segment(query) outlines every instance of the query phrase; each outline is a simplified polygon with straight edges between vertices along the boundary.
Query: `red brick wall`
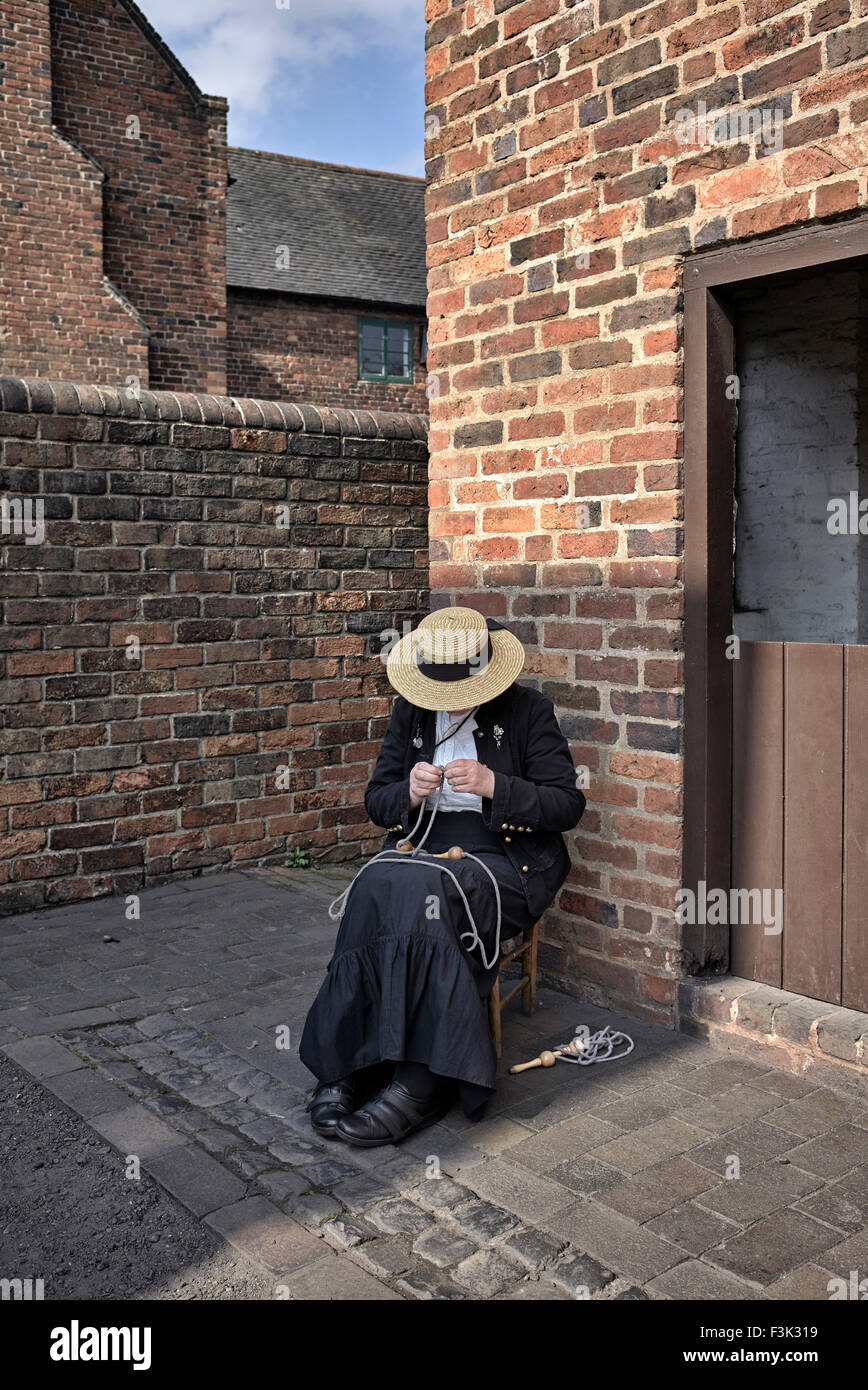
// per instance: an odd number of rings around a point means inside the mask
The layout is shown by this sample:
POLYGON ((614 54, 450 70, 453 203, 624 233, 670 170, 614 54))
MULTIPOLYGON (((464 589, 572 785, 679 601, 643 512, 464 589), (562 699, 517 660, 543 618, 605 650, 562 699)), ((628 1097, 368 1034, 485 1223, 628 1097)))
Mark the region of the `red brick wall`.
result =
POLYGON ((682 840, 682 427, 681 264, 686 253, 864 209, 868 167, 868 29, 866 0, 791 3, 786 0, 662 0, 472 0, 428 0, 428 193, 430 360, 440 390, 431 398, 431 587, 505 618, 533 649, 532 671, 556 702, 578 762, 590 768, 589 807, 573 842, 573 873, 546 925, 545 965, 572 991, 662 1021, 671 1021, 682 962, 680 933, 673 915, 682 840), (781 147, 737 134, 726 143, 686 145, 679 110, 781 110, 781 147))
POLYGON ((390 312, 375 304, 350 306, 345 303, 231 287, 228 296, 228 389, 230 393, 314 401, 323 406, 427 412, 426 368, 420 360, 420 336, 425 324, 424 314, 390 312), (358 380, 357 322, 360 315, 414 324, 414 383, 408 384, 367 382, 358 380))
MULTIPOLYGON (((221 98, 199 97, 119 0, 52 0, 51 53, 55 125, 96 160, 105 173, 103 255, 105 272, 142 315, 150 331, 150 387, 225 392, 225 272, 226 102, 221 98)), ((64 218, 58 189, 47 212, 56 223, 64 218)), ((64 375, 63 361, 51 361, 51 375, 64 375)), ((95 379, 93 366, 84 379, 95 379)))
POLYGON ((52 127, 49 0, 7 0, 0 37, 1 68, 0 101, 0 295, 3 301, 0 363, 5 371, 96 378, 121 384, 130 374, 148 383, 148 328, 134 309, 104 278, 102 256, 104 175, 90 158, 52 127))
POLYGON ((29 545, 24 535, 3 535, 0 571, 0 703, 5 711, 0 737, 0 913, 134 889, 169 878, 283 857, 287 847, 308 847, 332 860, 353 857, 380 842, 364 811, 363 794, 391 708, 380 635, 427 609, 426 424, 420 416, 367 416, 361 425, 346 412, 204 396, 144 392, 136 404, 109 389, 0 377, 0 488, 6 497, 45 502, 45 540, 29 545))

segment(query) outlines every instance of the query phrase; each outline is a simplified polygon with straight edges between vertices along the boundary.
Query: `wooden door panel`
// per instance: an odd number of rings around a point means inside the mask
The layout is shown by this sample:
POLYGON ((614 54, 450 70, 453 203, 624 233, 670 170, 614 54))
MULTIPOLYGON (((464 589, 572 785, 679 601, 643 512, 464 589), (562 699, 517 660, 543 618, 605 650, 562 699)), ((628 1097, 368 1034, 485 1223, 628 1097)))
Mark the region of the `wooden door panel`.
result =
MULTIPOLYGON (((778 642, 741 642, 739 658, 733 662, 733 886, 774 890, 783 887, 783 644, 778 642)), ((766 934, 761 921, 731 925, 731 969, 734 974, 781 988, 782 984, 782 935, 766 934)))
POLYGON ((782 988, 832 1003, 841 1002, 841 963, 843 844, 844 647, 840 645, 809 643, 784 643, 784 915, 782 988))
POLYGON ((784 928, 781 936, 769 934, 756 922, 731 924, 731 968, 734 974, 855 1010, 868 1012, 868 646, 834 644, 742 642, 740 659, 733 666, 732 889, 784 889, 784 928))
POLYGON ((845 652, 844 824, 844 873, 842 971, 842 1003, 853 1010, 868 1011, 868 646, 847 646, 845 652))

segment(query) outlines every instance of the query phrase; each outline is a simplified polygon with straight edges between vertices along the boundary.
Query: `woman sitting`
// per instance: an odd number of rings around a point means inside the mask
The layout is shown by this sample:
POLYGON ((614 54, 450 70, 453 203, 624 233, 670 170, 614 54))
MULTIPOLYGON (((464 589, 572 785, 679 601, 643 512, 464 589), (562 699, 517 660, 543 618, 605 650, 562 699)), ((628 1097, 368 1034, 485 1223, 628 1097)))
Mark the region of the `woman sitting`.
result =
POLYGON ((392 1143, 443 1117, 457 1094, 468 1118, 479 1119, 495 1087, 496 1058, 485 1004, 498 970, 501 942, 532 926, 552 902, 571 864, 561 833, 577 825, 585 806, 568 746, 547 697, 514 683, 524 666, 523 646, 511 633, 473 610, 455 607, 434 612, 390 651, 386 673, 398 696, 364 801, 371 821, 389 830, 382 853, 364 865, 348 891, 332 960, 304 1028, 299 1055, 319 1081, 310 1106, 311 1122, 318 1133, 364 1147, 392 1143), (434 857, 459 848, 462 857, 434 857))

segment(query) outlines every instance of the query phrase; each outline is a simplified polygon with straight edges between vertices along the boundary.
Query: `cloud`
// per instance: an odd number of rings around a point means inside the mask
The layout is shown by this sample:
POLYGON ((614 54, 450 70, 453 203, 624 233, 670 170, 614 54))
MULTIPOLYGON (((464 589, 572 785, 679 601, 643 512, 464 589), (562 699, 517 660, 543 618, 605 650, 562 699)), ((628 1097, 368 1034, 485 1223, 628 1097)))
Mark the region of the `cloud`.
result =
POLYGON ((300 104, 315 91, 318 78, 336 61, 357 58, 362 62, 370 49, 377 48, 407 53, 409 61, 421 61, 421 0, 287 0, 204 0, 143 0, 142 8, 151 23, 186 66, 202 90, 229 98, 233 143, 244 142, 246 128, 252 129, 279 96, 282 106, 300 104))

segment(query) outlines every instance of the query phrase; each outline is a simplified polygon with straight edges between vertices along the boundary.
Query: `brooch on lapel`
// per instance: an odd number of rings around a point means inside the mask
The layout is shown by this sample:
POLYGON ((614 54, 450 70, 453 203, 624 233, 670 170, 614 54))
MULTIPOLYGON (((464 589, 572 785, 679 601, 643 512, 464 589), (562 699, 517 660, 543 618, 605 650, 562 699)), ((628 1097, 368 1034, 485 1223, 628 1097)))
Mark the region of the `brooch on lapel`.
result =
POLYGON ((421 726, 417 725, 417 730, 416 735, 412 741, 412 746, 418 750, 422 748, 423 744, 423 740, 421 736, 421 726))
POLYGON ((495 724, 493 728, 493 734, 498 750, 500 747, 501 741, 505 731, 499 724, 495 724))

